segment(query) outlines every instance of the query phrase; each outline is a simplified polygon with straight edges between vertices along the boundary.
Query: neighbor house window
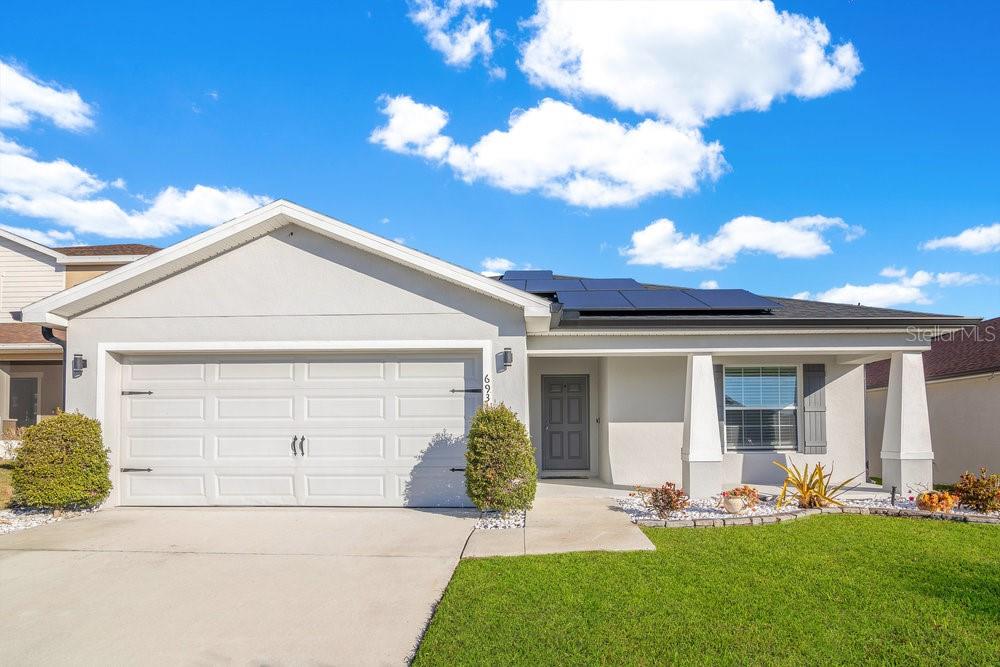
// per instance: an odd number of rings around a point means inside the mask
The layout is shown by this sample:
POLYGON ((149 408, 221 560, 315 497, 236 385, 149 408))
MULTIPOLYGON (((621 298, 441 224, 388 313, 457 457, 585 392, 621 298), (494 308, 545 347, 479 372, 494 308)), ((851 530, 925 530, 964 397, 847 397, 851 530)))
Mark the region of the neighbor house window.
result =
POLYGON ((795 450, 797 446, 797 420, 796 416, 797 386, 797 367, 764 366, 760 367, 725 367, 724 374, 726 435, 727 450, 795 450))

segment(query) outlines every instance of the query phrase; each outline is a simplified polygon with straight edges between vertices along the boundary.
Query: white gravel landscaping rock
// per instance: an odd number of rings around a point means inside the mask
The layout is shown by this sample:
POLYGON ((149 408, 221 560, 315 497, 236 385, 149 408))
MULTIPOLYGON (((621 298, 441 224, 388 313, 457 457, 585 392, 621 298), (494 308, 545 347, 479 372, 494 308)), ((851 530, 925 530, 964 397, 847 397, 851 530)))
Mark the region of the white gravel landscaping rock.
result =
POLYGON ((83 514, 79 511, 65 511, 58 517, 48 510, 12 509, 2 509, 0 513, 0 534, 6 534, 62 520, 83 514))
MULTIPOLYGON (((791 511, 794 507, 786 506, 779 509, 775 505, 773 500, 761 500, 755 508, 736 514, 730 514, 720 507, 721 496, 714 496, 710 498, 692 499, 688 508, 682 511, 670 513, 665 519, 671 520, 718 519, 763 516, 768 516, 791 511)), ((656 520, 664 518, 658 516, 656 512, 647 507, 639 497, 631 496, 623 498, 616 498, 618 505, 635 522, 639 520, 656 520)))
POLYGON ((513 528, 524 528, 526 513, 523 511, 517 511, 506 514, 502 514, 498 512, 484 512, 474 528, 481 530, 508 529, 513 528))
MULTIPOLYGON (((791 513, 815 513, 819 510, 802 510, 795 505, 790 503, 780 508, 776 507, 774 498, 762 498, 756 508, 732 515, 720 507, 721 496, 699 499, 692 499, 688 508, 682 511, 670 513, 667 517, 661 517, 643 503, 642 499, 634 495, 623 498, 614 498, 618 505, 630 518, 634 523, 646 521, 682 521, 730 519, 760 517, 791 513)), ((887 498, 844 499, 844 508, 913 510, 917 509, 915 501, 905 497, 896 499, 895 505, 887 498)), ((950 514, 996 518, 1000 518, 1000 512, 982 513, 956 506, 950 514)), ((770 523, 774 519, 763 522, 770 523)))

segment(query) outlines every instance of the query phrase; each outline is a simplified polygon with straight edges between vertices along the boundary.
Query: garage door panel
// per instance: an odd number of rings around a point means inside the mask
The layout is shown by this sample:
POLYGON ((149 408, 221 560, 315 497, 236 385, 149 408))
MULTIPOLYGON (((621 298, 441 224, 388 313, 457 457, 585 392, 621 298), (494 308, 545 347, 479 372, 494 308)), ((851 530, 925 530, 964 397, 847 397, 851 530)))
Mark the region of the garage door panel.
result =
POLYGON ((467 506, 462 472, 450 469, 463 467, 467 426, 482 394, 455 391, 479 386, 478 358, 441 354, 375 356, 370 355, 261 357, 135 358, 125 360, 122 389, 143 394, 123 396, 121 466, 153 469, 122 474, 122 503, 142 505, 376 505, 467 506), (297 442, 295 454, 290 450, 293 437, 297 442))
POLYGON ((370 459, 378 463, 384 461, 386 452, 386 438, 382 435, 358 435, 306 435, 307 441, 307 450, 309 458, 324 459, 370 459))
POLYGON ((383 473, 374 474, 370 471, 349 472, 341 470, 326 472, 318 471, 305 474, 306 498, 313 504, 351 504, 360 499, 375 501, 379 504, 385 500, 385 477, 383 473))
POLYGON ((231 382, 264 381, 272 385, 276 381, 294 381, 294 362, 227 362, 218 364, 218 378, 220 382, 231 382))
POLYGON ((285 463, 293 456, 291 452, 291 436, 286 436, 282 434, 270 435, 257 435, 236 434, 232 435, 217 435, 216 440, 216 459, 224 464, 229 459, 265 458, 277 459, 285 463))
POLYGON ((140 435, 130 435, 125 438, 125 452, 131 458, 175 459, 179 458, 194 459, 203 459, 206 453, 204 436, 195 434, 178 436, 151 434, 146 436, 140 435))
POLYGON ((173 472, 165 470, 153 473, 129 474, 123 477, 124 488, 122 494, 134 504, 155 505, 208 505, 206 474, 199 474, 188 471, 173 472))
POLYGON ((309 420, 324 420, 349 422, 359 420, 383 420, 386 415, 386 402, 384 396, 306 396, 305 401, 305 417, 309 420))
POLYGON ((351 381, 364 380, 384 380, 386 364, 380 361, 358 360, 344 360, 342 361, 320 362, 313 362, 305 364, 306 368, 305 377, 306 381, 339 380, 347 380, 351 381))
POLYGON ((139 398, 126 397, 125 406, 125 417, 132 424, 139 424, 143 422, 162 421, 203 421, 206 416, 206 408, 207 398, 200 396, 180 396, 161 395, 157 396, 146 396, 139 398))
POLYGON ((123 369, 126 380, 148 383, 174 383, 186 381, 198 381, 203 382, 206 378, 207 366, 202 363, 161 363, 155 364, 145 364, 135 365, 127 364, 123 369))

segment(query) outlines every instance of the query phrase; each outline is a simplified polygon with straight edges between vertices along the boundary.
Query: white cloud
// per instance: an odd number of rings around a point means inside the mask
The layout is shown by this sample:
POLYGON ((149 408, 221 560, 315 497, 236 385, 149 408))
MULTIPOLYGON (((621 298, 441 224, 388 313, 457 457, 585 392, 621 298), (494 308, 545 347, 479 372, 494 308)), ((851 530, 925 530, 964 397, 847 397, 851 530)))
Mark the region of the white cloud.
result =
MULTIPOLYGON (((76 234, 92 234, 114 238, 157 238, 174 233, 183 228, 218 224, 266 203, 270 197, 249 194, 239 189, 196 185, 187 191, 171 186, 164 188, 150 200, 140 197, 146 205, 144 209, 126 210, 105 194, 111 189, 125 189, 126 181, 120 177, 108 182, 65 159, 43 160, 34 156, 34 152, 0 135, 0 209, 17 215, 50 221, 65 229, 43 231, 19 227, 8 227, 14 232, 46 244, 72 241, 76 234)), ((93 125, 90 108, 75 91, 66 91, 52 84, 40 84, 22 72, 0 61, 0 125, 23 126, 40 117, 50 118, 56 125, 69 129, 82 129, 93 125)))
POLYGON ((924 243, 921 247, 928 250, 947 248, 977 253, 1000 252, 1000 222, 989 226, 978 226, 967 229, 957 235, 933 239, 924 243))
POLYGON ((823 231, 831 229, 843 229, 846 237, 856 236, 863 230, 848 225, 840 218, 814 215, 794 218, 787 221, 771 221, 755 216, 741 216, 724 223, 713 236, 703 240, 698 233, 685 234, 677 230, 674 222, 665 218, 657 220, 632 234, 631 245, 619 252, 627 257, 629 264, 652 265, 682 270, 719 269, 734 261, 740 253, 757 252, 770 254, 780 258, 810 258, 832 253, 823 231))
POLYGON ((880 272, 881 276, 894 279, 890 282, 880 282, 863 285, 857 285, 850 283, 812 295, 808 292, 801 292, 792 297, 805 299, 812 298, 819 301, 855 304, 877 307, 889 307, 908 304, 926 305, 933 302, 925 288, 936 286, 945 287, 965 286, 992 282, 986 275, 955 272, 944 272, 934 273, 923 270, 916 271, 911 274, 906 270, 893 267, 886 267, 880 272))
POLYGON ((75 90, 64 89, 55 84, 40 82, 24 70, 0 60, 0 127, 24 128, 28 126, 33 118, 47 118, 57 126, 65 129, 78 131, 93 127, 93 110, 80 96, 75 90))
POLYGON ((386 217, 382 217, 380 221, 381 224, 387 224, 390 222, 390 218, 386 217))
POLYGON ((405 237, 396 237, 392 239, 395 243, 402 245, 406 245, 406 241, 405 237))
POLYGON ((719 283, 715 280, 706 280, 699 283, 699 288, 704 289, 719 289, 719 283))
POLYGON ((488 70, 494 78, 501 78, 506 75, 504 69, 488 64, 494 47, 491 35, 490 19, 481 17, 482 12, 494 9, 495 0, 446 0, 439 2, 432 0, 415 0, 408 17, 417 25, 424 29, 427 42, 433 48, 443 54, 446 63, 456 67, 466 67, 479 55, 488 66, 488 70))
POLYGON ((851 42, 832 46, 830 32, 819 19, 776 10, 772 2, 692 1, 646 2, 570 2, 550 0, 539 2, 538 13, 525 24, 534 32, 523 48, 520 67, 535 85, 552 87, 565 93, 605 97, 619 108, 655 115, 685 125, 697 126, 712 118, 743 110, 766 110, 776 100, 791 95, 808 100, 851 87, 863 67, 851 42))
POLYGON ((509 259, 501 257, 486 257, 481 261, 482 275, 498 275, 503 273, 516 267, 516 263, 509 259))
POLYGON ((23 155, 31 155, 35 152, 32 149, 22 146, 13 140, 6 138, 4 135, 0 134, 0 154, 23 155))
POLYGON ((684 129, 650 119, 632 126, 587 115, 565 103, 546 98, 537 107, 511 114, 507 130, 493 130, 471 146, 462 145, 440 132, 448 121, 448 114, 438 107, 419 103, 406 96, 384 97, 382 111, 390 120, 372 133, 369 140, 395 152, 420 156, 437 163, 449 165, 465 182, 484 181, 500 188, 517 193, 535 191, 579 206, 598 207, 631 204, 658 193, 682 194, 696 189, 702 179, 716 180, 727 167, 719 142, 706 143, 698 130, 684 129))
POLYGON ((76 239, 73 233, 67 231, 54 229, 46 230, 39 230, 30 228, 18 227, 5 224, 0 224, 1 228, 18 235, 46 246, 62 246, 75 243, 76 239))

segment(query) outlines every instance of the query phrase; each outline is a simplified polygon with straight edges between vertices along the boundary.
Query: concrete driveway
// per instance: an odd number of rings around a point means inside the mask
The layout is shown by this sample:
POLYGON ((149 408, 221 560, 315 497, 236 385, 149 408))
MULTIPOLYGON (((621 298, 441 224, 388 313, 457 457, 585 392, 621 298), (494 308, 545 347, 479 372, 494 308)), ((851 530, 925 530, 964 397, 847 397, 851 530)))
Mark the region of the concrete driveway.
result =
POLYGON ((213 508, 205 509, 114 509, 0 537, 0 664, 196 664, 283 665, 306 664, 365 665, 406 663, 452 573, 475 522, 473 513, 395 509, 213 508))

